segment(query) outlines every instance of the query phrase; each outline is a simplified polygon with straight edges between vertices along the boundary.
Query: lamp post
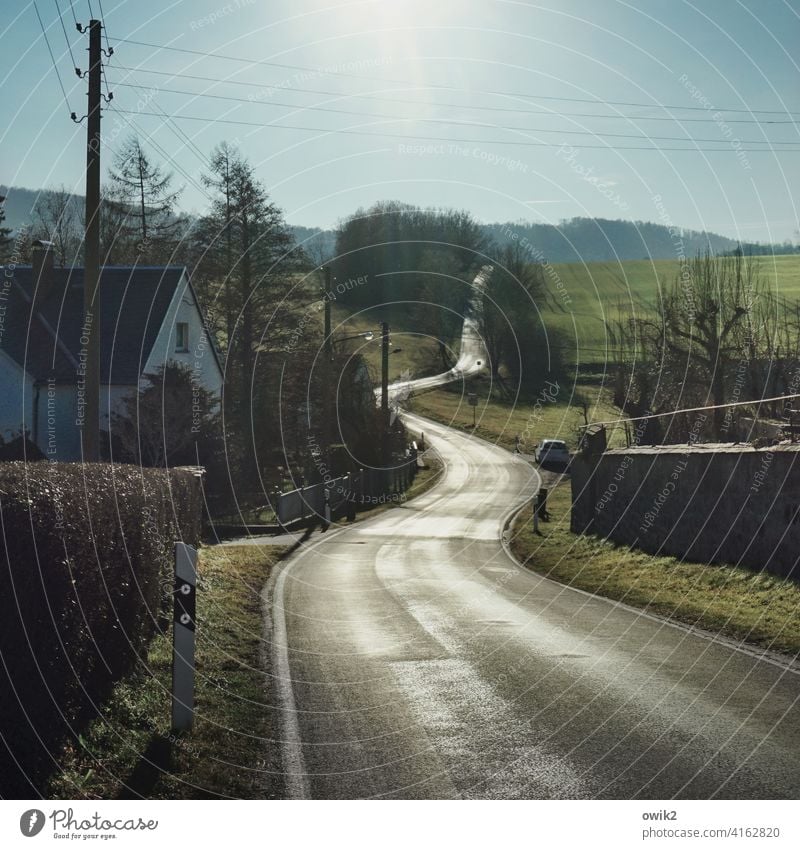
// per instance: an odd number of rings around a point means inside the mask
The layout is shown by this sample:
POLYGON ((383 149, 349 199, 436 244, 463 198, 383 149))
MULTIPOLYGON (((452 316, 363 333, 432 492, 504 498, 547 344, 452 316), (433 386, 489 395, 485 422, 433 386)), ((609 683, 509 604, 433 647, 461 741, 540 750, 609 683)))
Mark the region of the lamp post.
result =
MULTIPOLYGON (((380 326, 381 340, 381 458, 383 467, 388 469, 390 458, 390 448, 389 436, 390 422, 388 386, 389 382, 389 363, 390 345, 389 324, 382 321, 380 326)), ((326 272, 325 327, 325 344, 326 358, 329 364, 333 358, 333 345, 356 339, 363 339, 367 342, 373 341, 375 335, 372 330, 368 330, 338 338, 332 339, 330 329, 330 299, 326 296, 329 291, 329 276, 326 272)), ((330 428, 330 414, 327 414, 328 423, 325 427, 330 428)))
POLYGON ((388 379, 389 369, 389 350, 390 342, 388 322, 381 322, 381 343, 382 347, 381 358, 381 413, 382 439, 381 450, 383 467, 388 469, 389 461, 389 428, 390 424, 389 413, 388 379))
POLYGON ((330 362, 332 345, 331 334, 331 267, 327 265, 323 267, 324 277, 324 342, 327 359, 330 362))
POLYGON ((332 406, 330 392, 333 381, 331 379, 332 346, 331 329, 331 269, 329 265, 325 265, 322 269, 324 274, 324 293, 323 297, 324 309, 324 355, 325 362, 323 369, 325 384, 323 389, 324 401, 324 420, 326 473, 331 474, 332 413, 332 406))
MULTIPOLYGON (((374 338, 374 333, 370 330, 333 339, 330 334, 330 327, 326 321, 326 344, 325 348, 327 361, 326 368, 330 370, 333 359, 333 349, 335 345, 351 340, 358 339, 363 339, 368 342, 374 338)), ((332 472, 330 460, 330 448, 332 441, 332 434, 331 430, 332 422, 332 406, 329 400, 329 394, 333 385, 333 381, 329 379, 325 388, 326 398, 326 414, 327 452, 326 457, 329 472, 332 472)), ((329 302, 326 302, 326 307, 329 307, 329 302)))
POLYGON ((350 340, 359 339, 363 339, 368 342, 374 338, 374 333, 370 330, 354 334, 349 335, 332 340, 332 345, 339 344, 350 340))

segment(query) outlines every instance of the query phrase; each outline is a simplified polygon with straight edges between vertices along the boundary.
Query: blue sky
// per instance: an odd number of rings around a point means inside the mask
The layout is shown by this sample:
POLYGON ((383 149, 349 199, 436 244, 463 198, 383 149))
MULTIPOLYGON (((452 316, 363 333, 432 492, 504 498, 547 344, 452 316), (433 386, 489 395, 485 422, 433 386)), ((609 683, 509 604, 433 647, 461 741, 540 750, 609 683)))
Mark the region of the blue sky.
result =
MULTIPOLYGON (((137 132, 156 159, 175 171, 186 209, 201 211, 206 203, 199 178, 212 148, 223 139, 237 142, 291 223, 328 227, 360 206, 391 197, 415 204, 466 208, 483 221, 525 219, 552 222, 578 215, 660 221, 759 241, 797 238, 798 212, 793 190, 800 182, 800 67, 800 0, 630 0, 552 0, 540 3, 493 0, 376 0, 372 2, 227 0, 183 0, 172 2, 104 0, 105 23, 114 54, 106 68, 115 110, 104 113, 104 163, 127 135, 137 132), (132 40, 236 57, 237 61, 143 46, 132 40), (163 114, 192 116, 203 120, 165 119, 163 114)), ((1 183, 32 188, 62 184, 82 193, 85 127, 71 123, 32 3, 5 0, 2 159, 1 183)), ((84 68, 86 41, 75 29, 69 0, 36 0, 73 110, 84 115, 86 84, 75 76, 66 41, 84 68), (67 39, 56 14, 62 12, 67 39)), ((89 2, 71 3, 80 22, 89 20, 89 2)))

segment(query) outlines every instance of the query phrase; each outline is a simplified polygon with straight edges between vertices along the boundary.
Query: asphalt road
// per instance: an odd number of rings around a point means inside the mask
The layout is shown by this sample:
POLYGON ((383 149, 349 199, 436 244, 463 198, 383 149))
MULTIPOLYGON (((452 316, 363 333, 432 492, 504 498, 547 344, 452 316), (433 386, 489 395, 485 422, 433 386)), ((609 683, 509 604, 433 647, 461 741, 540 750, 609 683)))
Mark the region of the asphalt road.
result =
MULTIPOLYGON (((480 334, 478 314, 481 308, 481 291, 494 268, 488 265, 480 269, 473 282, 473 292, 471 312, 463 321, 458 361, 449 371, 432 376, 391 384, 389 388, 389 403, 395 411, 400 411, 404 402, 412 393, 438 387, 448 383, 458 381, 486 370, 488 362, 488 355, 480 334)), ((380 387, 376 391, 376 398, 380 397, 380 387)))
POLYGON ((299 551, 279 572, 273 587, 273 671, 280 704, 283 767, 287 796, 320 798, 797 798, 800 782, 800 677, 797 672, 598 598, 570 590, 518 567, 500 544, 501 525, 506 514, 536 488, 536 473, 530 465, 502 450, 430 422, 414 421, 437 447, 447 465, 443 481, 416 501, 333 533, 299 551))
MULTIPOLYGON (((286 562, 272 584, 272 668, 279 705, 285 790, 288 797, 310 798, 797 798, 800 787, 800 669, 720 643, 623 606, 564 587, 519 567, 502 546, 501 533, 506 517, 538 488, 538 473, 525 459, 433 422, 406 415, 407 422, 435 445, 447 466, 442 481, 420 499, 313 540, 286 562)), ((411 391, 434 387, 483 370, 487 360, 474 317, 465 319, 459 360, 451 372, 390 387, 391 404, 397 408, 411 391)), ((485 266, 475 280, 477 293, 492 269, 485 266)))

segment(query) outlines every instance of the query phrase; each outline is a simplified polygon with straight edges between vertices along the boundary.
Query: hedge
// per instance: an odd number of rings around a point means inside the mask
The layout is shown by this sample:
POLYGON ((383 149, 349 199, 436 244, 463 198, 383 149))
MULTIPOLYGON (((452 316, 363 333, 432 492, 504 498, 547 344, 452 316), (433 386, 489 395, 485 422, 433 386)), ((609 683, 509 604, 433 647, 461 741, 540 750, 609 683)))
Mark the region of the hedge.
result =
POLYGON ((143 655, 150 639, 168 611, 172 589, 172 553, 175 540, 197 545, 201 530, 202 495, 198 479, 190 469, 146 469, 128 465, 0 462, 0 689, 0 797, 15 798, 38 796, 46 778, 56 767, 57 752, 74 738, 97 713, 116 680, 129 672, 143 655))

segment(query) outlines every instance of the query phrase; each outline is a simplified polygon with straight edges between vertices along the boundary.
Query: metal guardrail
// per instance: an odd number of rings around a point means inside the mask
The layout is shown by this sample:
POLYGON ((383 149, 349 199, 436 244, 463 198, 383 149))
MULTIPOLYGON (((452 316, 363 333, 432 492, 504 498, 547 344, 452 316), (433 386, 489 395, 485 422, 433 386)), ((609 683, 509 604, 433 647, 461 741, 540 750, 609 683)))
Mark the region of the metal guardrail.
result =
POLYGON ((349 506, 351 510, 356 511, 402 499, 402 494, 412 485, 417 469, 417 458, 413 457, 390 469, 360 469, 357 475, 353 473, 289 491, 275 494, 273 507, 279 524, 285 525, 295 521, 315 517, 326 519, 326 506, 330 508, 330 517, 344 516, 349 506))

